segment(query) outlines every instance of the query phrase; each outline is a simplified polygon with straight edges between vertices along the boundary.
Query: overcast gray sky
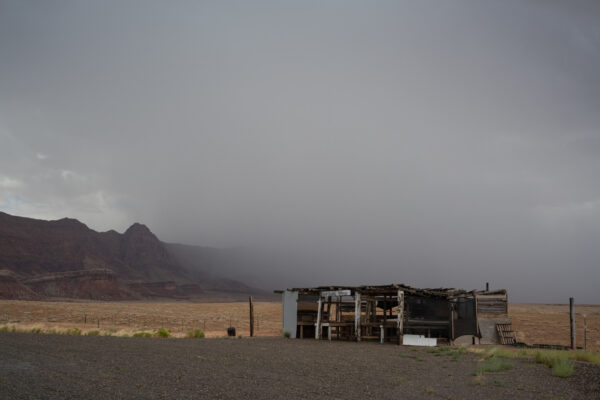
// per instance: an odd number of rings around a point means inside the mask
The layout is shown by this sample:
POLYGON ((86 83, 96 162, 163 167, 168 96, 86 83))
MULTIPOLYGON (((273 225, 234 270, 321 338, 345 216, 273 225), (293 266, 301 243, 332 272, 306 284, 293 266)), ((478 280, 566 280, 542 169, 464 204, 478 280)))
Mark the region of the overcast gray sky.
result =
POLYGON ((512 301, 564 302, 572 295, 579 302, 600 303, 600 3, 596 1, 305 1, 299 2, 12 1, 0 0, 0 211, 43 219, 75 217, 97 230, 123 230, 136 221, 145 223, 164 241, 222 247, 243 246, 276 250, 298 259, 277 266, 281 286, 404 282, 415 286, 481 288, 485 281, 508 289, 512 301), (295 265, 310 261, 302 270, 295 265))

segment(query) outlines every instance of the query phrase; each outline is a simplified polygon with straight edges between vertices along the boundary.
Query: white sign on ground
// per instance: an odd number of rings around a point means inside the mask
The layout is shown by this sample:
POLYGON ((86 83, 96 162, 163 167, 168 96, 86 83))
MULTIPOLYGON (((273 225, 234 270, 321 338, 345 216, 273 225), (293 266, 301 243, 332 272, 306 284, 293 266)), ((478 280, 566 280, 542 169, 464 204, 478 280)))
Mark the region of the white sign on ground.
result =
POLYGON ((404 334, 403 337, 403 345, 414 346, 418 346, 435 347, 437 344, 437 338, 427 338, 422 335, 412 335, 404 334))

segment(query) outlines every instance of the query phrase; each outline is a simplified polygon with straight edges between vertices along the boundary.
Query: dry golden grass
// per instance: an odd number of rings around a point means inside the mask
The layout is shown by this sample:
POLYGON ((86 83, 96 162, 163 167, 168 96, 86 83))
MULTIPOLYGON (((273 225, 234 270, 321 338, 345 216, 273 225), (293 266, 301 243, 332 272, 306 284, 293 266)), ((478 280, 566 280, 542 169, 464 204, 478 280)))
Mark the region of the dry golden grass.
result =
MULTIPOLYGON (((236 328, 237 335, 249 336, 249 307, 247 302, 208 303, 169 302, 51 302, 3 300, 0 303, 0 322, 24 330, 35 328, 46 330, 53 329, 59 331, 77 327, 84 333, 93 330, 112 331, 114 335, 130 335, 139 331, 153 331, 163 327, 168 330, 176 337, 184 337, 190 329, 202 329, 207 337, 226 336, 226 329, 231 325, 236 328)), ((278 336, 281 332, 281 304, 277 302, 254 302, 255 318, 255 336, 278 336)))
MULTIPOLYGON (((529 304, 509 304, 509 315, 512 319, 513 328, 517 333, 517 340, 530 344, 552 344, 570 346, 570 330, 569 305, 529 304)), ((600 305, 575 305, 576 341, 577 346, 584 346, 584 327, 583 314, 587 315, 587 350, 600 351, 600 305)))

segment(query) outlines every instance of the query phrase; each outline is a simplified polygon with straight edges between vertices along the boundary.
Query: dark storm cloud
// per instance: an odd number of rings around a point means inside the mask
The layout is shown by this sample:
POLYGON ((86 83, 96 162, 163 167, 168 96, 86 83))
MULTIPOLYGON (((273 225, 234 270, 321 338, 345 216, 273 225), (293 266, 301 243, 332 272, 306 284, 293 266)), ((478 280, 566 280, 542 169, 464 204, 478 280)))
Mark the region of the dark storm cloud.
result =
POLYGON ((256 266, 268 286, 405 282, 420 286, 481 287, 484 281, 508 288, 514 301, 563 301, 572 294, 582 301, 599 303, 600 259, 600 5, 596 2, 497 1, 479 2, 338 2, 320 3, 216 2, 51 2, 3 1, 0 10, 0 209, 9 213, 44 218, 77 217, 97 230, 124 229, 133 221, 143 221, 164 240, 207 245, 269 249, 269 258, 256 266))

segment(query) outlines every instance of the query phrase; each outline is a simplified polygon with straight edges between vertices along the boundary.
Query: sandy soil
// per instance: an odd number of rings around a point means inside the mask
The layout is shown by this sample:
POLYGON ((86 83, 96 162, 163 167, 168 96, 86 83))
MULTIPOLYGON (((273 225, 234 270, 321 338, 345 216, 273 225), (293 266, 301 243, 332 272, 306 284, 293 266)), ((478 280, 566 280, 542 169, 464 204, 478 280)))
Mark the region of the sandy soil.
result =
POLYGON ((0 398, 21 399, 112 399, 116 398, 163 399, 167 398, 190 399, 339 399, 393 398, 414 399, 507 399, 576 399, 599 398, 600 367, 591 364, 577 363, 575 374, 568 378, 552 377, 550 369, 529 360, 513 360, 514 369, 474 377, 481 356, 471 353, 453 359, 448 356, 428 353, 426 349, 369 343, 333 342, 276 338, 218 339, 156 339, 23 334, 0 332, 0 398))

